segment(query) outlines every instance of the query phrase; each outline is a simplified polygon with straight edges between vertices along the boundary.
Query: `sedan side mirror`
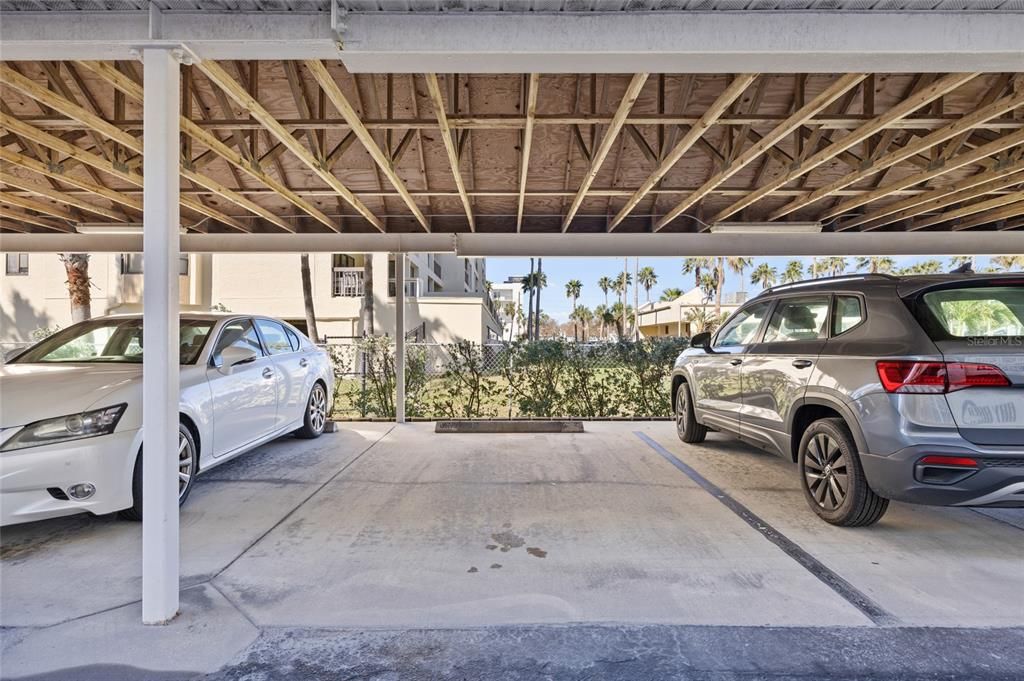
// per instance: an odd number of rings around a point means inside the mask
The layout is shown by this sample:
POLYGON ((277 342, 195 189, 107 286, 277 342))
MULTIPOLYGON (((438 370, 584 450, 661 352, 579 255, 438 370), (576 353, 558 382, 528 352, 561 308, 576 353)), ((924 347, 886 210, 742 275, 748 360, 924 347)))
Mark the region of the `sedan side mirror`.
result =
POLYGON ((221 351, 214 359, 214 365, 219 371, 225 375, 230 375, 233 371, 235 366, 253 361, 257 358, 258 354, 256 350, 252 348, 236 346, 232 345, 221 351))
POLYGON ((710 343, 712 334, 709 332, 702 332, 695 335, 691 338, 691 347, 697 348, 701 348, 709 352, 711 351, 710 343))

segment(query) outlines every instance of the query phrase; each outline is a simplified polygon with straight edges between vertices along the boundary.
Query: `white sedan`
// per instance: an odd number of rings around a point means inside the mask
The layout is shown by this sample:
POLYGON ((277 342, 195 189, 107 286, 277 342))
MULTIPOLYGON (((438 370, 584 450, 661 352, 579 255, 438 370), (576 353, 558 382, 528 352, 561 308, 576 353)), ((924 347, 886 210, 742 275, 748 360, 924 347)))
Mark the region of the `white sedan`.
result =
MULTIPOLYGON (((142 315, 116 315, 74 324, 22 352, 0 368, 0 526, 83 512, 102 514, 118 511, 127 519, 141 519, 142 377, 142 315)), ((333 392, 333 373, 328 356, 293 326, 275 319, 239 314, 187 314, 180 317, 179 502, 185 502, 197 474, 289 432, 305 438, 316 438, 324 431, 333 392)))

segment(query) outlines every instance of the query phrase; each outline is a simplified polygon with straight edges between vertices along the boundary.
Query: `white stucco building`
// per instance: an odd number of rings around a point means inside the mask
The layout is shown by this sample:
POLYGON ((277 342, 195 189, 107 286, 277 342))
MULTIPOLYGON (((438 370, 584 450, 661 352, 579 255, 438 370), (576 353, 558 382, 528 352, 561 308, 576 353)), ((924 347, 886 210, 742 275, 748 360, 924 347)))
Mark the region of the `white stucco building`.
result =
MULTIPOLYGON (((300 272, 300 254, 182 254, 179 267, 179 300, 183 310, 225 309, 235 312, 257 313, 280 317, 304 329, 305 323, 300 272)), ((465 339, 481 343, 502 336, 502 325, 485 291, 485 262, 483 258, 461 258, 448 254, 409 254, 405 274, 407 338, 442 343, 465 339)), ((386 254, 313 253, 310 257, 311 281, 319 335, 333 342, 344 342, 365 332, 393 335, 395 331, 395 258, 386 254), (364 258, 372 256, 374 315, 374 329, 364 329, 361 317, 364 289, 364 258)), ((56 254, 30 253, 5 253, 5 270, 0 288, 0 342, 23 342, 31 339, 33 330, 69 326, 71 314, 64 267, 56 254)), ((142 311, 142 258, 140 254, 94 254, 90 261, 93 315, 142 311)))

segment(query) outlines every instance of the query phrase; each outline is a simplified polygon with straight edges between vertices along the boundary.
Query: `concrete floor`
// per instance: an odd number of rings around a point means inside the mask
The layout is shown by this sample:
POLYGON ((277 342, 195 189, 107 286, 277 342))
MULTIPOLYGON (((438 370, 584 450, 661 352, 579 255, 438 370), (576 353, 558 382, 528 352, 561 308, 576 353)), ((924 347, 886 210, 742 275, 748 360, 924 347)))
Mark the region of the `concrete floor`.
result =
POLYGON ((437 435, 430 424, 348 424, 316 441, 283 439, 201 476, 182 514, 182 614, 167 627, 140 626, 140 526, 107 517, 74 517, 7 528, 0 543, 0 673, 4 678, 175 679, 214 674, 214 678, 319 678, 322 670, 352 669, 372 678, 465 678, 474 661, 492 659, 486 675, 495 678, 651 678, 703 669, 701 678, 759 670, 771 679, 806 673, 825 654, 801 641, 828 639, 862 657, 842 668, 860 678, 900 669, 921 679, 965 669, 974 678, 1015 678, 1024 662, 1024 511, 987 512, 893 505, 879 526, 853 530, 828 527, 805 507, 792 464, 714 435, 700 448, 678 443, 671 422, 587 424, 583 435, 437 435), (509 640, 546 639, 549 659, 507 668, 509 640), (743 506, 758 519, 747 522, 665 457, 667 453, 743 506), (766 524, 821 568, 818 574, 765 538, 766 524), (695 646, 731 652, 711 665, 692 665, 695 646), (609 648, 641 667, 601 667, 609 648), (635 652, 671 638, 679 654, 635 652), (574 664, 551 677, 552 660, 569 660, 558 644, 572 649, 574 664), (896 637, 913 642, 914 654, 902 654, 883 642, 896 637), (843 583, 883 614, 875 617, 831 579, 843 583), (783 657, 760 653, 751 641, 796 651, 783 657), (313 667, 294 667, 299 652, 313 667))

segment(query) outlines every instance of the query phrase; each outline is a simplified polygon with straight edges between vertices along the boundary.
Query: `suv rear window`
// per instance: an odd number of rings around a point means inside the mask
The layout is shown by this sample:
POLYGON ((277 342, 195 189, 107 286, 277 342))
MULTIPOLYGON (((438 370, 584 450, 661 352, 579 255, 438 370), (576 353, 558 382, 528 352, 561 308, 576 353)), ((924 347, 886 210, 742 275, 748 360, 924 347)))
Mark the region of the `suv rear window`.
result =
POLYGON ((923 293, 922 300, 923 306, 945 334, 952 337, 1013 337, 1024 336, 1024 286, 983 286, 979 287, 949 288, 923 293))

